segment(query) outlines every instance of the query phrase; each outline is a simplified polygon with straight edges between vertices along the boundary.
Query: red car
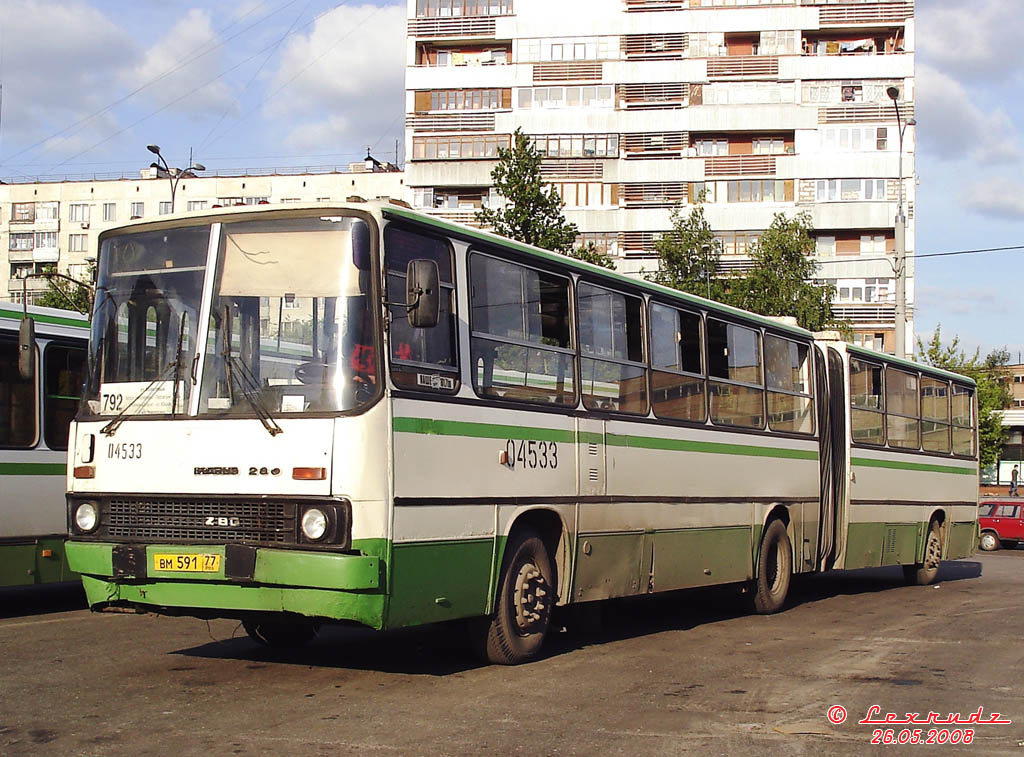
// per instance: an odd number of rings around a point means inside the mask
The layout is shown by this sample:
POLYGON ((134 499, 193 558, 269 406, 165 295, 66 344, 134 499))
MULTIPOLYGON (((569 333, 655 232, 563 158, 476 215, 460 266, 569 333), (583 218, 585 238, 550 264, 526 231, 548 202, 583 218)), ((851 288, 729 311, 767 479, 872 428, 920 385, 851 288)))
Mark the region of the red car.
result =
POLYGON ((1003 498, 982 501, 979 505, 979 522, 980 538, 979 545, 982 550, 989 551, 997 550, 1000 546, 1010 549, 1015 548, 1019 542, 1024 541, 1024 498, 1003 498))

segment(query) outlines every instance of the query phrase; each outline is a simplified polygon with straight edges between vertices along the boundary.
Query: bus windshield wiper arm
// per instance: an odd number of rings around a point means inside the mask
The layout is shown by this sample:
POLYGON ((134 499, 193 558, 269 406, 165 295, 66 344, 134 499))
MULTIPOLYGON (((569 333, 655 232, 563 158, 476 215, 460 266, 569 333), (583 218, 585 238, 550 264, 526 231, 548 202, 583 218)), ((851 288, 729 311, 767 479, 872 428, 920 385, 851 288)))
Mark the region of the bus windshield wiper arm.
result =
POLYGON ((229 397, 233 397, 236 379, 242 395, 269 434, 273 436, 283 433, 283 429, 279 426, 259 397, 260 385, 244 362, 234 356, 231 352, 230 310, 226 305, 224 317, 221 323, 223 344, 222 357, 225 362, 224 366, 228 384, 229 397))

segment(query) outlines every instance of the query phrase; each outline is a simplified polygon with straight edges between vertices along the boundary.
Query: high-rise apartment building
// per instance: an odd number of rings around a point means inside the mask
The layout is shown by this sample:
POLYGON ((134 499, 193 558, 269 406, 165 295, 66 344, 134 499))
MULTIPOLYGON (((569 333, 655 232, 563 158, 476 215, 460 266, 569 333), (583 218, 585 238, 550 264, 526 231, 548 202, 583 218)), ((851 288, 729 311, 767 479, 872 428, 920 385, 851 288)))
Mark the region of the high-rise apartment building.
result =
POLYGON ((901 197, 906 218, 908 345, 912 334, 914 207, 914 126, 899 131, 913 116, 914 62, 914 7, 910 0, 408 0, 406 180, 414 205, 450 219, 472 223, 477 207, 496 201, 489 178, 497 153, 517 127, 530 135, 545 158, 542 170, 566 202, 566 216, 581 229, 581 239, 617 256, 619 269, 632 275, 656 268, 655 239, 670 227, 670 209, 705 199, 707 219, 723 243, 723 274, 749 267, 747 251, 777 213, 810 212, 815 229, 820 277, 836 284, 835 314, 852 322, 857 343, 893 351, 895 312, 895 220, 901 197))

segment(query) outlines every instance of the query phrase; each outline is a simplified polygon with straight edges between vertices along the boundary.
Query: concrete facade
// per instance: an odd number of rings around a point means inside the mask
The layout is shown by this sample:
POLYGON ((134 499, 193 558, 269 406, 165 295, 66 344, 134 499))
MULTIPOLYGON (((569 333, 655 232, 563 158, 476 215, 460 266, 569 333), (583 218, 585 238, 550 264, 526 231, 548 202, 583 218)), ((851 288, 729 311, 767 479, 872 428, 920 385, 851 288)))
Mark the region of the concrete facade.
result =
MULTIPOLYGON (((895 106, 885 90, 895 85, 903 123, 914 115, 914 2, 798 0, 408 0, 406 179, 414 206, 450 219, 471 223, 479 206, 500 201, 488 186, 498 146, 506 146, 515 128, 522 128, 546 156, 542 170, 566 200, 565 216, 580 227, 582 238, 615 255, 620 270, 637 276, 658 266, 653 241, 670 227, 670 211, 679 202, 684 212, 706 191, 706 218, 723 242, 722 271, 741 271, 750 264, 747 249, 777 213, 809 212, 816 230, 820 277, 837 285, 836 315, 852 322, 857 344, 893 351, 894 316, 894 224, 900 192, 901 156, 895 106)), ((908 221, 907 344, 913 344, 914 126, 906 127, 902 149, 903 202, 908 221)))

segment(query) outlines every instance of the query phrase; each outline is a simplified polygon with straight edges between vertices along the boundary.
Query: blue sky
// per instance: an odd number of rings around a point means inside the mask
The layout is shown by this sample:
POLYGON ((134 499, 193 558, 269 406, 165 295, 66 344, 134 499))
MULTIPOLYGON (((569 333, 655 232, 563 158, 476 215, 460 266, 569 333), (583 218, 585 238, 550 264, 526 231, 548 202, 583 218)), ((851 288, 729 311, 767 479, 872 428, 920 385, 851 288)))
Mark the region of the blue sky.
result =
MULTIPOLYGON (((328 0, 242 0, 211 2, 112 0, 4 0, 0 24, 0 81, 4 87, 0 131, 0 177, 133 171, 151 162, 145 144, 157 142, 172 165, 185 165, 191 148, 195 159, 212 169, 266 166, 319 166, 359 160, 369 145, 378 157, 393 160, 396 140, 402 139, 405 4, 366 1, 342 4, 328 0)), ((1024 18, 1008 0, 917 0, 917 253, 930 253, 1024 244, 1024 216, 1022 67, 1017 63, 1024 18)), ((957 334, 968 349, 1007 347, 1015 359, 1024 349, 1024 249, 1008 252, 920 259, 916 268, 916 329, 927 336, 940 322, 947 338, 957 334)))

